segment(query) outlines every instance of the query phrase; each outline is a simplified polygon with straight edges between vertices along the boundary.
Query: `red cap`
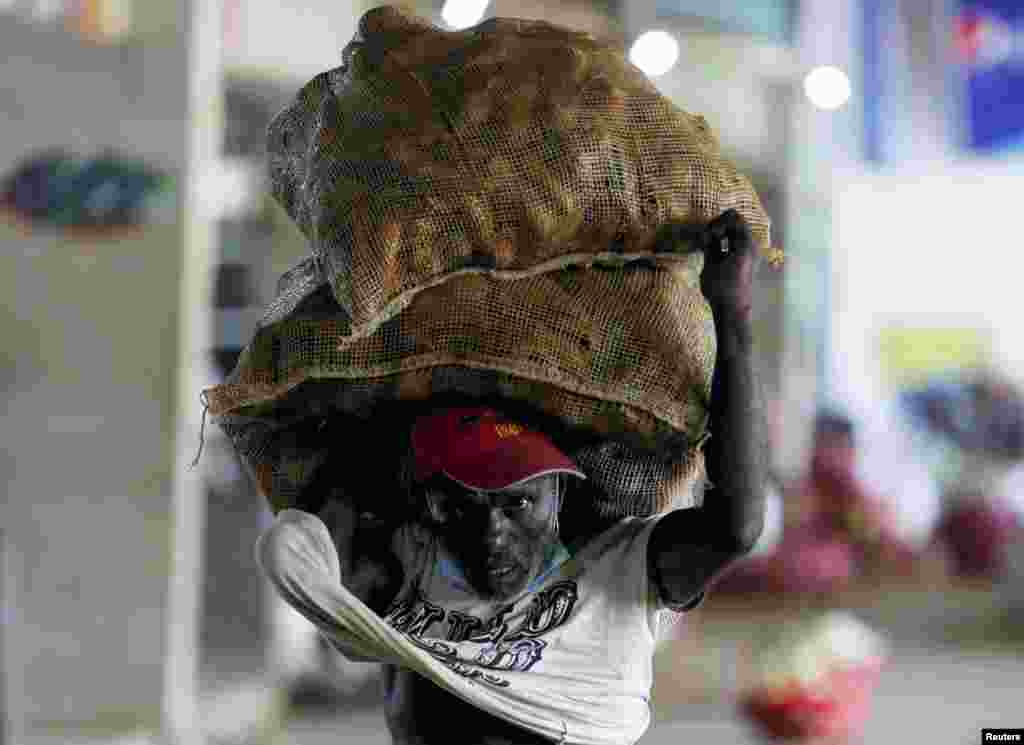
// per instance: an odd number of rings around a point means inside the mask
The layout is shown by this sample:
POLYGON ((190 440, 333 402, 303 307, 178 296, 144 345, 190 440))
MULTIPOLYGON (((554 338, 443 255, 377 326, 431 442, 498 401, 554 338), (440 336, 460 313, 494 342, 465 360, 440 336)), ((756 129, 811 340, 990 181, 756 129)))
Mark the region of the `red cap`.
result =
POLYGON ((550 439, 515 422, 505 419, 491 408, 454 408, 420 418, 415 424, 412 433, 412 443, 415 456, 415 479, 421 482, 439 473, 469 488, 491 491, 508 487, 538 476, 551 473, 567 473, 586 478, 574 462, 555 447, 550 439))

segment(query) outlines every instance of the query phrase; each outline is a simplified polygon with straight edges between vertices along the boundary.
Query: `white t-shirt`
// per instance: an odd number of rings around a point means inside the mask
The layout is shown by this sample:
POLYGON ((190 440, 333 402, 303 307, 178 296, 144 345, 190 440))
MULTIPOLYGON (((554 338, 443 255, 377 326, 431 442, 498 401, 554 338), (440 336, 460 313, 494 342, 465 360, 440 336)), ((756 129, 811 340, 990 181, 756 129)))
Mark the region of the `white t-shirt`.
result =
POLYGON ((257 554, 261 567, 289 603, 350 657, 377 660, 415 671, 480 709, 558 742, 586 745, 633 745, 647 729, 650 720, 649 697, 660 612, 665 609, 647 575, 647 542, 658 518, 622 520, 586 544, 572 557, 564 549, 550 554, 540 577, 518 597, 505 601, 485 601, 472 591, 455 562, 434 535, 414 525, 397 531, 393 547, 405 570, 403 587, 382 619, 343 587, 337 551, 323 522, 317 516, 296 510, 283 510, 258 544, 257 554))

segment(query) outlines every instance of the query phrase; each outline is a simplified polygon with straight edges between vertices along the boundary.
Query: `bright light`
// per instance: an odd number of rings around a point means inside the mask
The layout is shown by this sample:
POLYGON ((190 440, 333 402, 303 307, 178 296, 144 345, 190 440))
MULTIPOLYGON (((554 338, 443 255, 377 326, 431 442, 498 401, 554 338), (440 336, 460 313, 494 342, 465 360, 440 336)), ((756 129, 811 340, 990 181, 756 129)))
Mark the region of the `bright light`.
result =
POLYGON ((649 31, 639 36, 631 47, 629 54, 630 61, 650 77, 659 76, 669 71, 675 64, 679 56, 679 45, 675 37, 665 31, 649 31))
POLYGON ((447 0, 441 12, 442 19, 451 28, 455 30, 461 30, 475 25, 481 21, 488 6, 490 0, 447 0))
POLYGON ((200 176, 199 187, 204 214, 215 219, 232 219, 252 213, 258 203, 263 185, 263 172, 257 160, 235 157, 212 160, 200 176))
POLYGON ((836 67, 824 66, 813 69, 805 78, 804 83, 805 93, 813 105, 820 109, 833 110, 840 108, 847 102, 851 94, 851 85, 846 73, 836 67))

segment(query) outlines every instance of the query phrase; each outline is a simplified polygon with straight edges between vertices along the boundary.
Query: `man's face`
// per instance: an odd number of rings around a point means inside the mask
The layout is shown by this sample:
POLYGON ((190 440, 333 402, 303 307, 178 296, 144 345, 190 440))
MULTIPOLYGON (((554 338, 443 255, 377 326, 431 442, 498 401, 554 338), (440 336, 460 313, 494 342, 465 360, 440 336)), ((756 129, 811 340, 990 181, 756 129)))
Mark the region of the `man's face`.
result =
POLYGON ((462 564, 468 580, 481 596, 498 599, 507 599, 521 592, 539 574, 547 548, 558 538, 554 522, 558 507, 558 476, 548 474, 502 490, 486 492, 468 489, 444 478, 430 485, 430 494, 444 517, 443 536, 447 547, 462 564))

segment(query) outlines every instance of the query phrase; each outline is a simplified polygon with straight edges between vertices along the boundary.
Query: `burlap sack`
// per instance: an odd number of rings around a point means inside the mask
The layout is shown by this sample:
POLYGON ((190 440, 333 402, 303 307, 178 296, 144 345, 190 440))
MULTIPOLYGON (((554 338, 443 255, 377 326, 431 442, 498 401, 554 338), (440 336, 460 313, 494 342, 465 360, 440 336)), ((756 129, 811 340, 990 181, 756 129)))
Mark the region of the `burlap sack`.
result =
POLYGON ((268 149, 273 194, 309 238, 339 302, 352 319, 348 335, 365 337, 407 305, 418 291, 464 272, 487 272, 503 278, 516 278, 609 254, 637 256, 650 253, 658 229, 667 222, 702 222, 735 207, 750 224, 757 244, 768 253, 769 221, 752 186, 722 155, 703 117, 684 112, 662 96, 616 45, 540 21, 492 19, 465 31, 444 31, 390 6, 370 10, 361 20, 357 36, 344 50, 344 65, 315 77, 270 125, 268 149))
POLYGON ((352 471, 394 469, 404 455, 405 427, 391 418, 386 431, 373 432, 382 421, 380 412, 402 404, 412 415, 414 404, 437 405, 441 399, 488 401, 541 427, 574 457, 592 482, 596 509, 604 515, 650 514, 694 503, 715 346, 709 310, 692 277, 703 256, 692 251, 667 266, 635 261, 623 267, 569 268, 512 281, 468 274, 421 292, 404 311, 361 340, 347 336, 351 318, 337 302, 315 259, 306 260, 283 278, 277 296, 228 381, 205 392, 211 414, 233 440, 275 510, 292 506, 319 464, 351 442, 352 471))

